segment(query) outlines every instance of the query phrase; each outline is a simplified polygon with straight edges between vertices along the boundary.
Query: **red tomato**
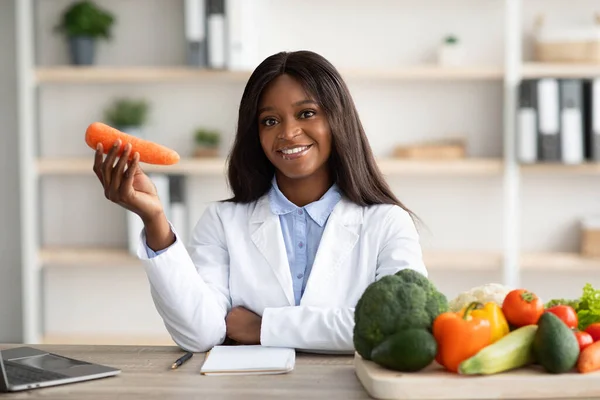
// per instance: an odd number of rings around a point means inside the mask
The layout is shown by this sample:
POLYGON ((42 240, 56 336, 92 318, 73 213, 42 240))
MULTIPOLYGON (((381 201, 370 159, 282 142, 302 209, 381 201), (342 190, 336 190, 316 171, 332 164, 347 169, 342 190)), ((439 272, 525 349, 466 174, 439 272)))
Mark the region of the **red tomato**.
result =
POLYGON ((569 328, 573 329, 577 328, 578 324, 578 320, 576 312, 571 306, 563 305, 556 305, 558 306, 551 307, 545 310, 546 311, 553 313, 559 317, 569 328))
POLYGON ((587 346, 591 345, 594 341, 592 337, 589 333, 581 331, 574 331, 575 335, 577 339, 579 345, 580 351, 583 351, 587 346))
POLYGON ((588 326, 585 330, 590 335, 594 341, 594 342, 599 341, 600 341, 600 323, 593 323, 588 326))
POLYGON ((544 305, 541 299, 535 294, 524 289, 514 289, 508 293, 503 302, 502 309, 504 315, 510 325, 518 328, 526 325, 537 324, 537 321, 544 311, 544 305))

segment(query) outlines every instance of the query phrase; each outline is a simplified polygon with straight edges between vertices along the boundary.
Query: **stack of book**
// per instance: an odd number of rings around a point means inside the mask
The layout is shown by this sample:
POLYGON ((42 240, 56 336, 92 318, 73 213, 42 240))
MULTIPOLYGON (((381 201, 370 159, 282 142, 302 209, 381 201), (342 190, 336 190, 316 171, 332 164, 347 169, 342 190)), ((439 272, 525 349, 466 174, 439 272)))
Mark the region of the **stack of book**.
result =
POLYGON ((573 79, 542 78, 524 80, 520 83, 517 116, 517 150, 518 160, 522 163, 549 163, 578 164, 600 161, 600 78, 588 79, 573 79))
POLYGON ((253 11, 253 2, 248 0, 185 0, 185 36, 187 43, 189 65, 202 68, 236 70, 252 70, 258 65, 257 48, 257 33, 253 11))

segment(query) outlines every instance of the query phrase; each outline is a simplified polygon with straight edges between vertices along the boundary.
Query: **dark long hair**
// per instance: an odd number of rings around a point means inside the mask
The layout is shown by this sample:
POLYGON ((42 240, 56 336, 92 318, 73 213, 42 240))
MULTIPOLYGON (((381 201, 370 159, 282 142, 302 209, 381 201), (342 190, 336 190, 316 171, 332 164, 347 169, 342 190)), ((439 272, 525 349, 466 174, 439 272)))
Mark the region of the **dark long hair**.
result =
POLYGON ((228 158, 228 173, 229 185, 233 192, 233 197, 225 201, 245 203, 255 201, 269 191, 275 170, 262 149, 259 138, 257 116, 258 105, 264 89, 269 83, 282 74, 287 74, 296 79, 321 107, 327 116, 332 136, 332 149, 329 164, 333 179, 347 198, 357 204, 363 206, 375 204, 396 204, 413 215, 395 196, 384 179, 375 161, 367 138, 348 88, 335 67, 323 57, 311 51, 297 51, 295 52, 281 52, 268 57, 254 70, 247 83, 240 102, 237 131, 233 146, 228 158))

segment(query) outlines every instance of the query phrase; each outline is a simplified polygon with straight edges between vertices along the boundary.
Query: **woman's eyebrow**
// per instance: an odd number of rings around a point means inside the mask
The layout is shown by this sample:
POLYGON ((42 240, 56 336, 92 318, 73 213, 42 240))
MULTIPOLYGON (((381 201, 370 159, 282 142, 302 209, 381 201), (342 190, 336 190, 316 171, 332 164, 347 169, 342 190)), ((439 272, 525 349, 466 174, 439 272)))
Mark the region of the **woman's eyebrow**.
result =
POLYGON ((258 110, 257 114, 259 115, 263 112, 266 111, 270 111, 274 110, 274 107, 268 106, 264 107, 263 107, 258 110))
POLYGON ((305 99, 297 102, 292 105, 297 106, 305 104, 315 104, 316 106, 316 102, 313 100, 309 99, 305 99))
MULTIPOLYGON (((293 102, 293 106, 299 106, 305 104, 312 104, 316 105, 317 103, 313 100, 309 99, 306 99, 298 101, 294 103, 293 102)), ((270 111, 274 110, 274 107, 270 106, 266 106, 259 109, 258 112, 259 116, 262 112, 268 111, 270 111)))

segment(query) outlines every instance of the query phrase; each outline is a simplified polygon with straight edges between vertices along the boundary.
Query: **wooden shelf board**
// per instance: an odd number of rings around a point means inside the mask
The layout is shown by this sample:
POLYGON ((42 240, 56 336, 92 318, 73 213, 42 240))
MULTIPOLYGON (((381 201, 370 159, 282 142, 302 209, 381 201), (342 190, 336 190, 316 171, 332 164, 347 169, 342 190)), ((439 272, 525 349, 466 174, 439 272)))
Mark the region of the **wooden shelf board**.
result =
MULTIPOLYGON (((90 248, 55 248, 43 248, 40 253, 41 263, 45 266, 84 267, 100 265, 129 265, 136 266, 142 263, 139 259, 129 253, 127 249, 94 247, 90 248)), ((424 261, 427 267, 433 270, 496 270, 502 268, 502 256, 500 252, 486 251, 454 251, 436 250, 430 251, 424 250, 424 261)), ((592 258, 584 257, 577 253, 559 252, 534 252, 530 253, 523 253, 520 258, 522 270, 597 270, 600 274, 600 258, 592 258)))
POLYGON ((551 252, 541 253, 526 253, 521 256, 521 266, 522 270, 527 271, 596 271, 600 274, 600 258, 591 258, 585 257, 577 253, 559 252, 551 252))
POLYGON ((228 71, 181 67, 105 67, 101 66, 87 67, 59 66, 57 67, 42 67, 36 69, 36 78, 38 83, 112 83, 171 82, 198 80, 244 82, 249 78, 251 72, 243 71, 228 71))
MULTIPOLYGON (((444 160, 418 160, 384 158, 377 160, 383 174, 388 175, 496 175, 502 172, 503 164, 500 159, 474 159, 444 160)), ((226 163, 224 158, 200 159, 189 158, 191 159, 183 159, 177 164, 169 166, 162 166, 141 164, 145 172, 162 172, 170 174, 180 174, 196 176, 224 176, 226 172, 226 163)), ((38 160, 38 166, 37 170, 39 175, 87 175, 94 176, 92 169, 93 165, 93 157, 88 158, 43 158, 38 160)))
POLYGON ((129 253, 127 249, 94 247, 95 248, 84 248, 48 247, 40 250, 40 261, 43 266, 57 266, 80 267, 102 265, 138 265, 142 262, 138 258, 129 253))
POLYGON ((522 67, 522 74, 523 78, 540 78, 544 77, 567 78, 580 78, 600 76, 600 64, 556 63, 540 63, 532 62, 530 63, 524 63, 522 67))
POLYGON ((362 70, 354 69, 341 70, 340 72, 345 79, 363 79, 386 80, 411 80, 415 79, 436 80, 500 80, 503 76, 503 71, 502 67, 486 66, 474 66, 468 67, 464 66, 456 67, 446 67, 433 65, 424 65, 404 66, 396 68, 378 69, 368 69, 362 70))
POLYGON ((454 270, 461 271, 463 270, 486 271, 500 270, 502 259, 500 252, 482 251, 444 251, 436 250, 434 251, 424 251, 423 258, 427 268, 434 271, 454 270))
POLYGON ((383 174, 388 175, 487 175, 498 175, 502 173, 503 167, 503 163, 501 159, 489 158, 471 158, 452 160, 429 160, 407 159, 381 158, 377 160, 379 166, 383 174))
POLYGON ((95 333, 86 334, 68 333, 48 333, 41 338, 42 344, 86 345, 132 345, 163 346, 174 346, 175 344, 168 334, 161 335, 135 334, 106 334, 106 335, 95 333))
POLYGON ((596 175, 600 174, 600 163, 596 163, 586 162, 586 163, 574 165, 569 165, 557 163, 522 164, 520 167, 524 173, 534 173, 569 174, 592 175, 596 175))
MULTIPOLYGON (((138 265, 142 262, 136 257, 130 254, 126 249, 112 248, 44 248, 40 253, 41 263, 46 266, 83 267, 101 265, 138 265)), ((501 258, 499 253, 470 251, 433 251, 424 253, 424 259, 427 267, 434 269, 451 269, 486 270, 500 268, 501 258)))
MULTIPOLYGON (((188 67, 120 67, 100 66, 88 67, 59 66, 55 67, 40 67, 36 69, 36 79, 38 83, 128 83, 151 82, 171 82, 201 80, 213 80, 237 82, 245 82, 250 77, 251 71, 238 71, 199 69, 188 67)), ((416 79, 439 80, 500 80, 504 74, 501 67, 487 66, 457 67, 443 67, 435 65, 415 65, 381 69, 355 69, 341 70, 340 72, 345 79, 358 80, 411 80, 416 79)))
MULTIPOLYGON (((148 173, 154 172, 158 173, 162 172, 172 174, 177 174, 207 176, 224 175, 226 171, 225 168, 225 160, 221 158, 191 159, 181 159, 179 163, 167 166, 159 165, 154 165, 142 163, 142 169, 148 173)), ((38 174, 43 175, 86 175, 95 176, 92 170, 93 166, 93 157, 88 158, 47 158, 38 160, 38 174)))

